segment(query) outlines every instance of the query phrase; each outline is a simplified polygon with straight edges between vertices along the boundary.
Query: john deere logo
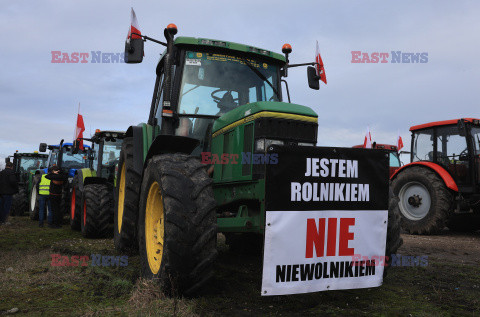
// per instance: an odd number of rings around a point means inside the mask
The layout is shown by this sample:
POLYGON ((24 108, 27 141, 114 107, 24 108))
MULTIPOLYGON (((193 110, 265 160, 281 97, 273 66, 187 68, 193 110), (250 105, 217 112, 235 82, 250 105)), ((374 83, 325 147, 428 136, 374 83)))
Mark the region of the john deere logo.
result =
POLYGON ((263 68, 266 69, 268 68, 268 65, 265 63, 263 63, 263 68))
POLYGON ((202 53, 198 53, 196 54, 198 58, 201 58, 202 57, 202 53))

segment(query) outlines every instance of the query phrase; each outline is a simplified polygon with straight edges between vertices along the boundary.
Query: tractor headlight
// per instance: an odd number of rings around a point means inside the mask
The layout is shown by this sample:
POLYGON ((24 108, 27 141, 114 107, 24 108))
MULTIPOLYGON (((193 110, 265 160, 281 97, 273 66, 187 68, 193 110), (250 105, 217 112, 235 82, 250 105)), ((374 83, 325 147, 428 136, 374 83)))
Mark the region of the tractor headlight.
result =
POLYGON ((315 143, 303 142, 298 142, 298 146, 315 146, 315 143))
POLYGON ((265 151, 265 149, 272 145, 284 145, 284 141, 279 140, 265 139, 258 139, 255 144, 255 150, 258 151, 265 151))

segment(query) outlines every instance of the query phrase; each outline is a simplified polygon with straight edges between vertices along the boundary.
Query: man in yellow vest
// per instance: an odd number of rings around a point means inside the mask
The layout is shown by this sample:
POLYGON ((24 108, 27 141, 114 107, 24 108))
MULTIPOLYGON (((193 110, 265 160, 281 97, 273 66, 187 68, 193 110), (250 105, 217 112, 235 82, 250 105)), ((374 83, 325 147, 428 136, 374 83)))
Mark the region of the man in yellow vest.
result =
POLYGON ((48 209, 48 221, 49 225, 51 225, 53 221, 53 217, 50 200, 49 198, 50 192, 50 184, 51 180, 47 179, 46 176, 48 174, 43 174, 40 181, 39 186, 39 227, 43 227, 44 225, 44 214, 46 209, 48 209), (48 208, 44 208, 47 203, 48 208))

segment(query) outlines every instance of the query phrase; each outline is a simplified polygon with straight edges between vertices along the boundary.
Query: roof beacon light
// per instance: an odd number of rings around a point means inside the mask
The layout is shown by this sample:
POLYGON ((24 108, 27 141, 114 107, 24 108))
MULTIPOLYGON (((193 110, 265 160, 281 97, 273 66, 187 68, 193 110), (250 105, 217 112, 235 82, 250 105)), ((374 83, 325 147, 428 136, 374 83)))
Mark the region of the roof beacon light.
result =
POLYGON ((171 23, 169 25, 168 23, 167 29, 170 34, 175 35, 178 31, 177 26, 175 24, 171 23))
POLYGON ((283 45, 282 48, 282 52, 285 54, 290 54, 292 52, 292 48, 290 44, 287 43, 283 45))

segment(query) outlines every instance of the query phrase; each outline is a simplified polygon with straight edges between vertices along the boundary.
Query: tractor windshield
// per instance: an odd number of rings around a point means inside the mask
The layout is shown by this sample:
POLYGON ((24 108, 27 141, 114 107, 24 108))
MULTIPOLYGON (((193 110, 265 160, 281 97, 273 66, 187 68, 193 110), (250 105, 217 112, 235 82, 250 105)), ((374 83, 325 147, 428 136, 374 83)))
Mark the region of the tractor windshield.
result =
POLYGON ((474 148, 475 152, 474 154, 476 155, 480 155, 480 128, 478 127, 473 127, 471 130, 471 132, 473 139, 474 148))
POLYGON ((68 148, 63 148, 62 150, 63 152, 62 161, 62 168, 69 169, 76 169, 87 168, 88 166, 87 152, 85 149, 84 151, 80 150, 77 154, 72 154, 71 150, 67 149, 68 148))
POLYGON ((178 114, 194 114, 220 116, 241 105, 259 101, 279 101, 278 92, 279 88, 278 73, 278 66, 262 62, 254 59, 211 53, 187 51, 181 84, 178 114))
MULTIPOLYGON (((112 183, 115 175, 115 169, 118 164, 123 140, 118 139, 114 142, 109 141, 104 142, 103 152, 102 156, 101 161, 102 166, 100 176, 107 179, 112 183)), ((98 162, 98 158, 96 156, 95 162, 98 162)), ((95 163, 94 167, 97 168, 97 163, 95 163)))
POLYGON ((42 169, 46 167, 46 161, 47 159, 43 157, 36 157, 22 156, 20 160, 20 169, 19 171, 23 173, 24 172, 30 171, 38 169, 42 169))
POLYGON ((433 129, 424 129, 426 130, 416 131, 413 135, 412 162, 417 161, 433 161, 433 152, 434 146, 433 129))
POLYGON ((397 152, 390 152, 389 156, 390 160, 390 167, 400 167, 401 163, 400 162, 399 156, 397 152))

